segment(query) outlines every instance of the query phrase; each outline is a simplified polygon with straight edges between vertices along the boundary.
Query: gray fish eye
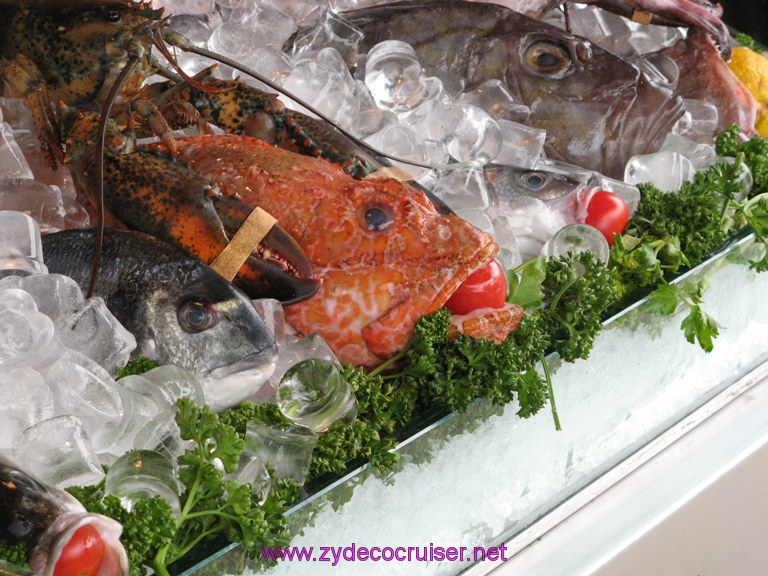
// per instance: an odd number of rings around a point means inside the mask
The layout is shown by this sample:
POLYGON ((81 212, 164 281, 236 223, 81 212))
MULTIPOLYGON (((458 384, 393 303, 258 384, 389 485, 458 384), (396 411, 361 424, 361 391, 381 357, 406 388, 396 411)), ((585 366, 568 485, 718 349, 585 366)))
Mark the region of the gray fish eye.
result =
POLYGON ((177 316, 179 323, 183 330, 190 333, 198 333, 208 329, 219 323, 219 316, 206 304, 199 302, 191 301, 185 303, 180 306, 177 312, 177 316))
POLYGON ((532 190, 539 190, 546 185, 548 179, 546 174, 539 172, 533 171, 531 172, 526 172, 520 176, 521 183, 528 188, 532 190))
POLYGON ((570 52, 565 47, 558 43, 548 40, 539 40, 531 43, 525 47, 523 55, 524 61, 531 71, 538 74, 555 77, 560 77, 571 67, 572 59, 570 52))

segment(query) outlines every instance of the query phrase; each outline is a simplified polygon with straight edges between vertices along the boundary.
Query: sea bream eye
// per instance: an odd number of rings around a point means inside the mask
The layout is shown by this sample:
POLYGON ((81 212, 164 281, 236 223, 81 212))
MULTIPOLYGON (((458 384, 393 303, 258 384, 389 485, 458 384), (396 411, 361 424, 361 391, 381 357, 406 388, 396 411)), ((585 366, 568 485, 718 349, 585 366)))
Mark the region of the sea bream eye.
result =
POLYGON ((394 222, 394 214, 392 209, 388 206, 378 203, 371 203, 361 207, 358 212, 358 218, 363 229, 369 231, 382 231, 388 229, 394 222))
POLYGON ((550 41, 539 40, 532 43, 525 48, 524 53, 524 61, 530 70, 536 74, 557 77, 562 76, 571 66, 572 59, 569 51, 561 45, 550 41))
POLYGON ((219 323, 219 315, 206 304, 194 301, 190 301, 182 305, 177 312, 177 316, 179 323, 183 330, 190 333, 197 333, 208 329, 219 323))
POLYGON ((531 190, 538 191, 546 185, 548 179, 546 174, 536 171, 529 171, 531 172, 526 172, 520 175, 520 182, 527 188, 531 190))

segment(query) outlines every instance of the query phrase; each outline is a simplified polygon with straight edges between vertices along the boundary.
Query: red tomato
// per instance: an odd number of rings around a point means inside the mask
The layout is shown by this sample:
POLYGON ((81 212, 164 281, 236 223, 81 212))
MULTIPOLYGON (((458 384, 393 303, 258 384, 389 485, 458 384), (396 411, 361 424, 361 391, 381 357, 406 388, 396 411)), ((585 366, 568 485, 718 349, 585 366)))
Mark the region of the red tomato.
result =
POLYGON ((593 226, 599 230, 607 240, 609 245, 614 245, 614 234, 621 234, 625 228, 629 219, 629 212, 627 204, 621 196, 609 191, 599 190, 592 195, 587 206, 587 215, 585 223, 593 226))
POLYGON ((94 576, 101 566, 104 557, 105 547, 104 541, 98 531, 92 525, 84 525, 76 530, 69 541, 64 547, 54 569, 53 576, 94 576))
POLYGON ((477 309, 484 308, 500 308, 505 305, 507 294, 507 280, 503 268, 497 260, 493 259, 487 264, 470 275, 449 298, 445 306, 455 314, 467 314, 477 309))

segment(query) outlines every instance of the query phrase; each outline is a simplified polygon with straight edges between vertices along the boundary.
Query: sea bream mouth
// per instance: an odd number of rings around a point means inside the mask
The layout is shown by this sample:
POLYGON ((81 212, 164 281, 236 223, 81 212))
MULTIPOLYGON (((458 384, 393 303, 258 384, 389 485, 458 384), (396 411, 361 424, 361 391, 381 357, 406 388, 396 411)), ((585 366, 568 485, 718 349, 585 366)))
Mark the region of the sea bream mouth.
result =
POLYGON ((213 369, 203 378, 202 385, 205 402, 216 412, 240 403, 257 393, 273 374, 277 363, 277 356, 276 352, 266 357, 263 353, 257 353, 233 363, 213 369))

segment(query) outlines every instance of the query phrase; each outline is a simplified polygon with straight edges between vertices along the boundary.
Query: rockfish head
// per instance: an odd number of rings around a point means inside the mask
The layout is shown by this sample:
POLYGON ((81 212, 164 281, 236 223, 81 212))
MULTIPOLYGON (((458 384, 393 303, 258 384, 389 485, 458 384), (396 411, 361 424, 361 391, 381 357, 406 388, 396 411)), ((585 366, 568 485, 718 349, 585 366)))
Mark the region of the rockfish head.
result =
POLYGON ((491 237, 454 214, 439 212, 423 192, 407 184, 390 179, 372 179, 365 181, 350 181, 341 195, 327 197, 313 207, 309 207, 316 232, 303 246, 323 281, 318 293, 305 301, 286 307, 286 319, 301 332, 320 332, 341 360, 363 365, 374 365, 403 348, 411 337, 415 323, 421 316, 438 310, 468 276, 495 256, 499 249, 491 237))
MULTIPOLYGON (((253 394, 274 370, 277 354, 274 337, 243 293, 186 251, 140 233, 106 229, 99 273, 94 295, 103 297, 112 313, 137 339, 137 348, 133 355, 149 357, 163 364, 177 365, 197 375, 202 382, 206 402, 214 409, 222 409, 236 404, 253 394)), ((71 230, 43 236, 43 254, 50 271, 70 276, 84 288, 89 280, 95 233, 91 230, 71 230)))

